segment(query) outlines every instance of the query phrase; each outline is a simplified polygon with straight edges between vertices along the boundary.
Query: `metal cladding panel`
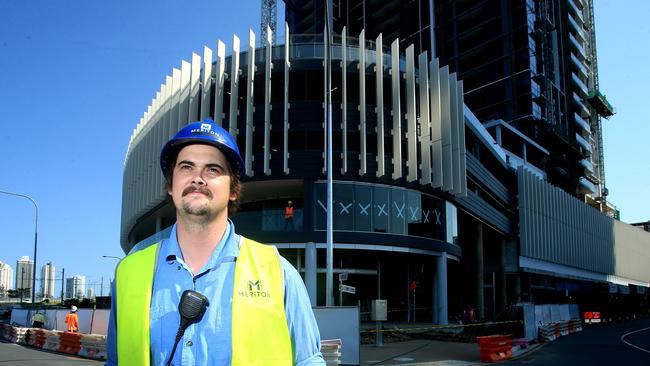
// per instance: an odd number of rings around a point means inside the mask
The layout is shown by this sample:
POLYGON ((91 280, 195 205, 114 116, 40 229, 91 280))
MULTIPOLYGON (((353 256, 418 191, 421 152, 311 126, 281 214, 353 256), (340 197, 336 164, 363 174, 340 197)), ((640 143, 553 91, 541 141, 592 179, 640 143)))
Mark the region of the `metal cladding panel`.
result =
POLYGON ((182 127, 179 117, 180 102, 181 86, 181 70, 174 68, 172 73, 173 81, 173 91, 171 113, 171 128, 172 134, 169 136, 172 136, 182 127))
POLYGON ((441 188, 445 191, 452 191, 453 187, 453 181, 452 160, 453 162, 452 146, 451 117, 450 102, 449 70, 448 66, 445 66, 440 69, 440 96, 441 118, 441 136, 442 158, 442 169, 443 167, 442 180, 443 184, 441 188))
POLYGON ((401 75, 399 69, 399 39, 395 39, 391 45, 391 70, 392 106, 393 127, 391 133, 392 133, 393 147, 393 159, 392 157, 393 168, 392 179, 396 180, 402 177, 401 135, 401 118, 400 95, 400 77, 401 75))
MULTIPOLYGON (((253 162, 252 150, 253 146, 253 136, 254 128, 253 124, 254 102, 254 89, 255 67, 255 35, 253 31, 249 29, 249 47, 247 57, 248 66, 247 71, 246 107, 246 125, 245 148, 245 153, 246 157, 245 164, 245 174, 249 176, 253 176, 252 162, 253 162)), ((231 99, 236 98, 236 96, 232 96, 231 99)))
POLYGON ((289 51, 290 47, 290 41, 288 24, 285 21, 285 41, 284 54, 285 58, 284 63, 284 111, 283 118, 284 122, 283 129, 283 173, 288 175, 290 172, 288 164, 289 153, 288 150, 288 131, 290 126, 289 123, 289 81, 290 59, 290 55, 289 51))
POLYGON ((359 156, 360 164, 359 175, 365 175, 367 172, 367 157, 366 134, 366 97, 365 88, 366 80, 365 76, 366 70, 366 61, 365 38, 365 31, 361 31, 359 38, 359 84, 360 100, 359 104, 360 120, 359 124, 360 146, 359 156))
POLYGON ((348 170, 347 133, 347 68, 348 64, 347 57, 347 33, 346 27, 343 27, 342 32, 342 44, 341 48, 342 58, 341 64, 342 86, 342 102, 341 106, 342 110, 342 122, 341 126, 342 134, 342 150, 341 157, 342 161, 341 174, 346 174, 348 170))
POLYGON ((190 86, 190 94, 189 111, 188 118, 190 122, 196 122, 199 118, 201 94, 200 84, 201 76, 201 58, 198 54, 194 53, 192 55, 191 69, 190 86))
POLYGON ((439 62, 437 58, 430 62, 429 79, 429 93, 430 107, 431 129, 431 146, 432 180, 431 184, 434 188, 438 188, 442 187, 443 181, 442 137, 441 103, 440 96, 440 77, 439 62))
MULTIPOLYGON (((215 82, 214 105, 215 105, 214 120, 218 125, 223 126, 224 110, 225 79, 225 45, 220 39, 217 43, 217 53, 215 65, 215 82)), ((232 59, 235 59, 234 53, 232 59)))
POLYGON ((181 74, 180 87, 181 85, 180 96, 178 114, 179 129, 184 126, 188 124, 189 112, 189 108, 191 69, 191 64, 188 62, 183 60, 181 63, 181 74))
POLYGON ((212 101, 211 99, 212 79, 213 75, 212 64, 212 50, 206 46, 204 46, 203 57, 203 68, 201 72, 201 91, 202 89, 201 98, 201 106, 200 121, 210 117, 210 105, 212 101))
POLYGON ((168 140, 175 132, 174 128, 176 124, 172 120, 172 112, 171 114, 173 91, 173 78, 170 76, 166 76, 165 80, 166 80, 165 84, 166 86, 165 93, 164 112, 165 116, 164 121, 165 125, 164 134, 164 141, 168 140))
POLYGON ((451 193, 457 195, 460 191, 460 162, 459 139, 459 125, 461 116, 459 116, 457 107, 458 101, 457 78, 455 73, 450 74, 449 83, 450 117, 451 139, 452 163, 452 184, 451 193))
POLYGON ((426 51, 419 55, 418 67, 419 75, 419 92, 420 114, 420 132, 419 137, 420 141, 421 169, 421 175, 420 184, 424 185, 431 184, 431 123, 429 115, 430 111, 429 96, 428 56, 426 51))
POLYGON ((467 170, 466 166, 467 154, 465 139, 465 129, 464 106, 464 86, 462 80, 458 82, 458 95, 457 99, 458 103, 459 127, 459 136, 460 168, 460 191, 457 195, 462 197, 467 195, 467 170))
POLYGON ((519 167, 517 171, 519 199, 521 255, 527 257, 570 266, 586 270, 608 274, 612 274, 614 266, 614 243, 612 233, 612 219, 557 188, 539 179, 523 167, 519 167))
MULTIPOLYGON (((239 115, 238 106, 239 84, 240 70, 240 40, 235 34, 233 36, 231 63, 230 82, 230 94, 229 119, 229 132, 236 140, 238 131, 237 125, 238 113, 239 115)), ((249 165, 248 161, 252 159, 252 157, 246 156, 245 158, 247 167, 249 165)), ((246 170, 246 174, 248 174, 249 170, 246 170)))
POLYGON ((385 176, 385 157, 384 134, 384 95, 383 76, 384 72, 383 57, 383 37, 380 33, 376 40, 376 62, 375 66, 376 84, 376 115, 377 123, 376 127, 377 143, 377 158, 376 156, 377 167, 376 176, 381 177, 385 176))
POLYGON ((407 166, 408 168, 407 181, 411 182, 418 179, 418 170, 417 147, 418 143, 417 136, 416 105, 415 82, 415 65, 414 46, 410 45, 406 50, 406 106, 407 112, 406 116, 407 122, 407 139, 408 153, 407 166))
POLYGON ((265 174, 270 176, 271 172, 270 166, 271 154, 270 138, 271 124, 270 116, 271 108, 271 77, 272 63, 271 59, 272 55, 272 43, 273 32, 267 25, 267 38, 265 41, 265 75, 264 106, 265 110, 264 117, 264 160, 263 165, 265 174))

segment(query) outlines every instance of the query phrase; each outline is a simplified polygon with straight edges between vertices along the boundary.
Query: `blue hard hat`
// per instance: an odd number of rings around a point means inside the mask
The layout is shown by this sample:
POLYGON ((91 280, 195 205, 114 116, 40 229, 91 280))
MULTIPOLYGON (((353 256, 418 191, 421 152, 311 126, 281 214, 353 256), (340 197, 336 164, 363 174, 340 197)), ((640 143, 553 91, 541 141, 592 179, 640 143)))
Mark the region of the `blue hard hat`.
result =
POLYGON ((205 144, 213 146, 219 149, 226 157, 229 161, 232 169, 242 175, 244 168, 244 163, 235 140, 227 131, 210 119, 205 120, 188 124, 176 133, 176 135, 166 143, 161 152, 160 159, 160 165, 164 176, 166 177, 171 164, 182 147, 192 144, 205 144))

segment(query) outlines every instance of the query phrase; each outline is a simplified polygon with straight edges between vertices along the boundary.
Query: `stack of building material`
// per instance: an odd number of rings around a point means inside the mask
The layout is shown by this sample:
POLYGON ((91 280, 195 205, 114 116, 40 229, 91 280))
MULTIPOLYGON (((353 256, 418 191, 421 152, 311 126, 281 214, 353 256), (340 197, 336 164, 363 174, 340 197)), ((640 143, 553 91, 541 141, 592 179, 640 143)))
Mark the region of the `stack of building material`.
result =
POLYGON ((85 334, 81 336, 80 342, 81 348, 78 355, 91 358, 98 359, 106 359, 106 336, 102 335, 85 334))
POLYGON ((321 340, 321 352, 325 361, 327 366, 335 366, 340 364, 342 342, 341 339, 332 339, 330 340, 321 340))

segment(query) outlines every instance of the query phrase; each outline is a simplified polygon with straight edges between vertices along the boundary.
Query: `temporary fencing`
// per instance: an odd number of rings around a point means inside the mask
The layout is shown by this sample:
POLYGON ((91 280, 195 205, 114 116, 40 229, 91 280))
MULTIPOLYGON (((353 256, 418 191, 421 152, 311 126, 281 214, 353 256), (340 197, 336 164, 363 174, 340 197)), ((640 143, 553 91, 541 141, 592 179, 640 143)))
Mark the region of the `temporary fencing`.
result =
POLYGON ((512 335, 491 335, 489 336, 480 336, 476 338, 479 345, 480 355, 480 362, 495 362, 505 360, 512 358, 512 335))

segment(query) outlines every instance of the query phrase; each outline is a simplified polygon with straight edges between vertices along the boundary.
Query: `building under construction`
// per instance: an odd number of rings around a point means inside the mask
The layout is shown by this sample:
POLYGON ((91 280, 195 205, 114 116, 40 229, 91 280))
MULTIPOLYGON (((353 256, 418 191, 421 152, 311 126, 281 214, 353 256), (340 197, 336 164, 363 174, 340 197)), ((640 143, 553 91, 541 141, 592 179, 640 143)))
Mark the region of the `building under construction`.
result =
POLYGON ((183 125, 210 116, 235 136, 245 159, 244 194, 240 210, 233 218, 237 231, 259 241, 276 245, 303 275, 313 305, 325 305, 326 97, 328 92, 325 65, 331 65, 333 165, 334 273, 355 292, 337 293, 336 304, 360 304, 362 313, 368 312, 372 299, 388 299, 389 320, 428 320, 445 324, 469 305, 477 309, 478 318, 495 318, 506 305, 523 301, 588 303, 608 306, 619 293, 636 305, 645 301, 650 278, 647 266, 650 235, 607 215, 600 121, 614 112, 598 89, 592 1, 390 1, 332 1, 333 59, 325 59, 324 1, 286 1, 286 29, 275 45, 273 28, 274 1, 262 2, 265 37, 260 41, 252 31, 244 48, 236 35, 229 46, 220 41, 215 52, 208 48, 173 69, 133 132, 125 161, 121 241, 124 252, 156 242, 167 235, 175 217, 157 162, 161 146, 183 125), (294 207, 294 218, 288 223, 283 212, 289 200, 294 207))

